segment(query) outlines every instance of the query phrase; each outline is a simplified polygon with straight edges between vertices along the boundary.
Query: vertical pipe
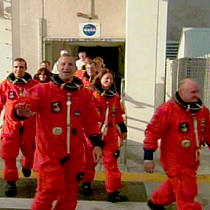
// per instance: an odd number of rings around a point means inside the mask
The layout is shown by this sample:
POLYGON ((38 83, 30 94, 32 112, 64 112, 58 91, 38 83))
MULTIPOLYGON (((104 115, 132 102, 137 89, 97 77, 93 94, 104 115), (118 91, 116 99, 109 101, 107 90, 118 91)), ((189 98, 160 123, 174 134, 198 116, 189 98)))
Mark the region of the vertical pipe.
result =
POLYGON ((45 25, 45 0, 42 0, 41 3, 42 4, 41 7, 42 7, 41 10, 42 11, 40 20, 39 25, 39 31, 40 29, 39 38, 40 42, 39 46, 40 44, 39 48, 40 50, 39 63, 43 60, 45 60, 45 54, 43 44, 44 44, 43 39, 44 39, 45 25))
POLYGON ((94 12, 94 0, 89 0, 91 1, 91 5, 90 12, 92 18, 93 18, 95 13, 94 12))

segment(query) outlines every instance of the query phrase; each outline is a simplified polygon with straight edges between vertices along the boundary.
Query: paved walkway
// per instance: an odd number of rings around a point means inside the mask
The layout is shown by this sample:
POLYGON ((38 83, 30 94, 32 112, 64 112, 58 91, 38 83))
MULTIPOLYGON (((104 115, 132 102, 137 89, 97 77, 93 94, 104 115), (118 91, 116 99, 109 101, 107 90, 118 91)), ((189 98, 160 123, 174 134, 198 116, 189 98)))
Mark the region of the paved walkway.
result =
MULTIPOLYGON (((128 201, 124 203, 120 203, 114 204, 106 201, 106 195, 103 182, 105 177, 103 165, 98 164, 94 182, 92 187, 93 189, 93 197, 85 198, 79 193, 79 200, 77 210, 122 210, 126 209, 139 210, 149 210, 146 204, 146 202, 150 197, 153 190, 161 184, 166 178, 162 168, 159 164, 159 151, 155 152, 155 174, 145 174, 143 167, 143 153, 142 144, 128 140, 125 147, 121 147, 121 155, 119 163, 121 171, 123 172, 122 177, 125 186, 121 192, 128 196, 128 201)), ((36 173, 32 173, 32 177, 29 179, 23 179, 22 173, 20 173, 20 179, 17 184, 19 195, 15 198, 6 198, 4 194, 4 186, 5 182, 2 178, 3 161, 0 158, 0 206, 0 210, 5 210, 10 209, 19 210, 30 209, 32 199, 34 195, 36 183, 35 181, 36 173)), ((198 171, 198 181, 199 193, 197 198, 202 204, 204 210, 210 210, 210 201, 209 197, 210 193, 210 152, 208 147, 202 149, 201 154, 201 165, 198 171)), ((165 208, 168 210, 175 210, 174 204, 165 208)), ((20 156, 17 160, 17 165, 20 170, 20 156)))

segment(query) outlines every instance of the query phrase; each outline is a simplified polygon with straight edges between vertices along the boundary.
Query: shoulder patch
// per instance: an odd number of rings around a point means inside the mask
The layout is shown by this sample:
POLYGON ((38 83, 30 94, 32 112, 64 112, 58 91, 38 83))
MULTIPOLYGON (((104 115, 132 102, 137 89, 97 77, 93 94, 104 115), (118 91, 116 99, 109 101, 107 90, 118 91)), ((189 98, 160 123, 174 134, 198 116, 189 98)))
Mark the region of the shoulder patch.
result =
POLYGON ((51 105, 51 110, 53 113, 57 113, 61 111, 61 106, 60 102, 52 102, 51 105))
POLYGON ((189 130, 189 123, 187 122, 182 122, 184 123, 180 123, 179 126, 179 132, 184 133, 188 132, 189 130))
POLYGON ((8 98, 12 100, 16 98, 16 96, 15 91, 9 91, 8 94, 8 98))

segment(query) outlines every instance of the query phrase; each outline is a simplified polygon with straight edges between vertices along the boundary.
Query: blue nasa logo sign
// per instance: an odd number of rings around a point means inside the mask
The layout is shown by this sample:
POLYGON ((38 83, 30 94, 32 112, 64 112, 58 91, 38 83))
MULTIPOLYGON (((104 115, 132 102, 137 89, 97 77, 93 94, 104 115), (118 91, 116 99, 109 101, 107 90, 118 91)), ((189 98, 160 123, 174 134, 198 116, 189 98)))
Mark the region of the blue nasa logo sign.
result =
POLYGON ((96 32, 96 26, 92 24, 87 24, 85 25, 84 25, 83 29, 83 33, 88 36, 93 36, 96 32))

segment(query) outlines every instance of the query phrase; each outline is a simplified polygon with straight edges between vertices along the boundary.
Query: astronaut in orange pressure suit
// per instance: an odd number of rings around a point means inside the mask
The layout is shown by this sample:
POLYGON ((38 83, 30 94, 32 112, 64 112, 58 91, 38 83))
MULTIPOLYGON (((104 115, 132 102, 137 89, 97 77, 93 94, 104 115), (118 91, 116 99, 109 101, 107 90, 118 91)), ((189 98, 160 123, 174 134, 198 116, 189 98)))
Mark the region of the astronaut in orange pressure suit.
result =
POLYGON ((85 69, 86 69, 83 76, 79 78, 82 80, 84 87, 85 87, 89 88, 91 85, 94 79, 94 78, 97 74, 96 63, 94 61, 90 61, 85 65, 85 69))
POLYGON ((164 210, 164 205, 168 205, 175 201, 178 210, 201 210, 202 208, 200 203, 194 201, 194 199, 197 194, 197 189, 196 172, 200 163, 199 156, 201 146, 205 143, 210 144, 210 127, 209 110, 204 106, 199 98, 199 87, 198 83, 189 78, 187 78, 180 82, 179 90, 172 99, 160 106, 155 113, 145 132, 146 137, 144 141, 144 165, 146 172, 153 173, 154 168, 153 153, 158 148, 158 139, 161 139, 160 161, 169 179, 161 185, 153 194, 151 200, 148 201, 148 206, 154 210, 164 210))
POLYGON ((4 167, 4 178, 7 182, 5 190, 5 194, 10 197, 17 195, 16 185, 15 183, 18 179, 18 173, 16 165, 16 159, 19 152, 19 148, 21 149, 23 156, 21 160, 22 169, 23 173, 26 177, 30 176, 33 163, 33 158, 35 146, 35 117, 30 118, 25 121, 16 122, 12 120, 11 116, 12 112, 12 104, 21 97, 23 91, 28 89, 37 84, 28 73, 24 72, 27 70, 27 65, 25 60, 21 58, 16 58, 13 62, 13 73, 10 74, 5 81, 0 84, 0 113, 5 107, 5 114, 1 134, 1 157, 3 158, 5 166, 4 167))
MULTIPOLYGON (((90 184, 93 181, 95 172, 95 168, 97 164, 98 163, 94 161, 92 153, 94 148, 92 144, 88 138, 84 135, 85 140, 84 143, 84 147, 85 151, 84 156, 84 163, 83 167, 84 175, 82 181, 83 182, 82 187, 83 191, 81 192, 85 195, 89 195, 92 193, 90 189, 90 184)), ((90 87, 96 75, 96 63, 93 61, 89 61, 85 66, 84 75, 79 78, 82 80, 82 81, 85 88, 89 88, 90 90, 90 87)))
MULTIPOLYGON (((117 161, 119 156, 119 149, 122 143, 118 143, 118 132, 117 127, 118 125, 123 137, 127 132, 127 128, 125 124, 122 116, 124 112, 121 107, 119 95, 118 95, 114 86, 114 73, 108 69, 104 69, 99 75, 95 77, 93 85, 94 85, 93 90, 94 103, 100 117, 101 127, 102 133, 102 138, 104 142, 104 146, 102 149, 102 154, 103 164, 105 167, 106 176, 105 185, 108 195, 108 201, 113 202, 119 202, 126 201, 127 197, 118 193, 122 187, 121 177, 121 173, 119 170, 117 161)), ((91 160, 88 160, 87 171, 90 177, 95 175, 90 171, 94 171, 94 163, 91 164, 91 160)), ((87 186, 91 184, 86 182, 87 186)), ((88 180, 87 175, 86 176, 86 180, 88 180)), ((83 181, 85 185, 85 180, 83 180, 83 181)))
POLYGON ((94 154, 98 160, 100 155, 101 137, 101 132, 98 123, 98 117, 97 112, 92 102, 91 95, 87 89, 82 87, 82 81, 73 76, 76 68, 74 59, 69 55, 62 55, 58 61, 58 68, 59 74, 52 77, 52 81, 48 83, 38 84, 28 92, 22 102, 15 105, 15 117, 19 119, 30 116, 35 112, 37 113, 37 121, 36 144, 34 166, 38 173, 38 182, 37 191, 32 206, 32 210, 51 210, 53 201, 57 201, 54 210, 75 210, 77 202, 78 184, 82 176, 81 177, 83 158, 83 130, 95 146, 94 150, 94 154))

